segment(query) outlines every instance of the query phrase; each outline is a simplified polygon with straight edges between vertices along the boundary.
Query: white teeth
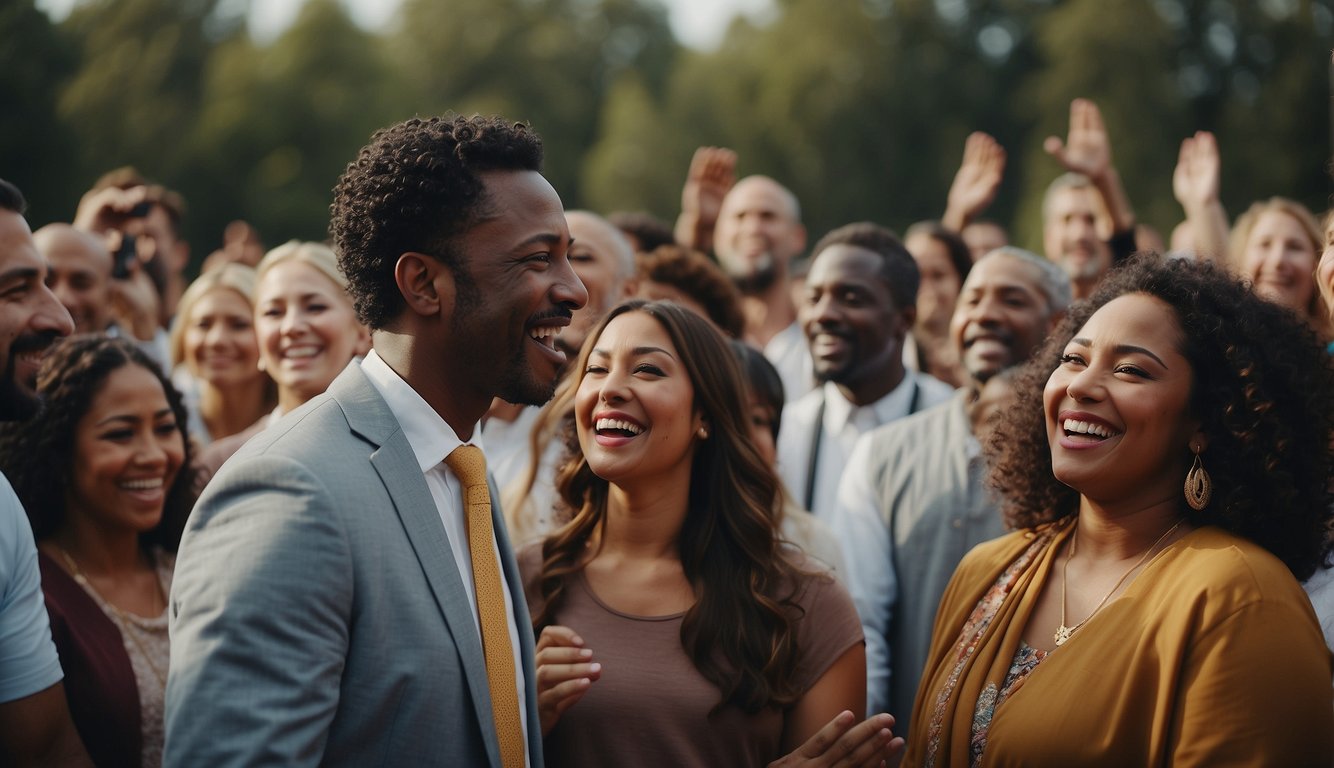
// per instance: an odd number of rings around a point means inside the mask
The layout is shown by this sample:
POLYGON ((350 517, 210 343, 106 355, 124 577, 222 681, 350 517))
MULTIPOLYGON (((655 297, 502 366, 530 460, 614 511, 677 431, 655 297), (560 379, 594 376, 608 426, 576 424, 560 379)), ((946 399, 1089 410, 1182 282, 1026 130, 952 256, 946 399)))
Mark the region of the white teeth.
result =
POLYGON ((599 431, 610 429, 627 431, 634 435, 642 434, 643 428, 627 421, 617 419, 601 418, 596 421, 595 429, 599 431))
POLYGON ((138 480, 131 480, 121 481, 118 486, 130 490, 154 490, 162 487, 164 480, 160 478, 150 478, 138 480))
POLYGON ((290 347, 283 352, 283 356, 287 358, 294 358, 301 359, 313 357, 319 354, 320 350, 319 346, 298 346, 296 347, 290 347))
POLYGON ((1064 430, 1068 432, 1093 435, 1097 437, 1106 438, 1112 437, 1115 433, 1105 426, 1073 419, 1066 419, 1063 424, 1064 430))
POLYGON ((530 336, 535 339, 542 340, 560 335, 561 326, 540 326, 533 328, 530 332, 530 336))

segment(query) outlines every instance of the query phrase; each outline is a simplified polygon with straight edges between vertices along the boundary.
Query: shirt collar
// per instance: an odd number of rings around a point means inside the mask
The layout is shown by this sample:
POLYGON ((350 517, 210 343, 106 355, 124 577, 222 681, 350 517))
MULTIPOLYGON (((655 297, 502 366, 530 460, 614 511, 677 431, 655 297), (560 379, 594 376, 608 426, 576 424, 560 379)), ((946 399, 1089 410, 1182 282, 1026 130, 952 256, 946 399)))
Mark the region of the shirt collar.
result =
MULTIPOLYGON (((363 372, 383 398, 399 424, 424 473, 438 465, 456 448, 464 443, 445 420, 394 370, 372 349, 361 363, 363 372)), ((482 448, 479 425, 473 430, 474 438, 471 443, 482 448)))
POLYGON ((880 426, 908 415, 916 387, 916 375, 911 371, 906 371, 900 384, 873 403, 863 406, 856 406, 846 399, 835 383, 827 382, 823 385, 825 404, 825 423, 835 429, 841 429, 860 413, 869 410, 874 417, 875 425, 880 426))

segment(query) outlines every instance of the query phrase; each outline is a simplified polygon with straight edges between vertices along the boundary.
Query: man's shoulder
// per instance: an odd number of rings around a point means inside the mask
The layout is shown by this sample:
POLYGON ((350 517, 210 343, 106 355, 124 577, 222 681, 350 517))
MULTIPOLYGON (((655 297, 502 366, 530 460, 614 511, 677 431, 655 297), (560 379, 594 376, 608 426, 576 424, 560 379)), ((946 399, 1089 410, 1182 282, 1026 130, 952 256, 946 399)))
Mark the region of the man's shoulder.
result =
POLYGON ((954 422, 963 423, 965 418, 961 396, 952 396, 942 402, 938 402, 930 407, 871 430, 863 438, 871 458, 895 456, 926 458, 925 446, 947 444, 959 441, 962 436, 954 422))
POLYGON ((789 419, 800 420, 807 422, 813 421, 821 406, 825 401, 826 394, 823 387, 817 387, 798 398, 786 404, 783 409, 783 417, 785 425, 789 419))
POLYGON ((305 404, 298 409, 286 415, 244 443, 229 464, 234 464, 261 456, 270 458, 287 457, 300 461, 303 457, 318 456, 337 451, 341 442, 354 439, 345 412, 336 399, 326 393, 305 404))
POLYGON ((285 415, 246 443, 237 453, 236 463, 242 460, 259 456, 278 457, 286 456, 298 461, 313 457, 325 462, 327 456, 345 451, 348 446, 365 446, 368 441, 383 441, 388 435, 401 430, 389 407, 359 366, 351 364, 334 381, 326 391, 285 415))
POLYGON ((945 382, 925 373, 917 372, 913 374, 916 382, 921 392, 921 403, 924 408, 934 407, 951 400, 958 390, 945 382))

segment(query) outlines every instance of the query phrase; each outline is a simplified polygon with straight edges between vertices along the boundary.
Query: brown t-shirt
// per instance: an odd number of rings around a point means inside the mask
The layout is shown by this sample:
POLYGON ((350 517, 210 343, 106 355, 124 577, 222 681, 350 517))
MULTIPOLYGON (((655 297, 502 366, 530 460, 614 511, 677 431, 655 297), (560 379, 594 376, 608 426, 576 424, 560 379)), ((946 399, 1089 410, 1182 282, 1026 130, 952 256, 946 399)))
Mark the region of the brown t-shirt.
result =
MULTIPOLYGON (((607 607, 594 595, 582 573, 572 577, 554 622, 577 631, 602 667, 601 678, 566 712, 543 744, 547 766, 647 766, 764 766, 780 756, 783 716, 781 709, 769 708, 751 716, 732 704, 709 716, 721 697, 719 690, 698 672, 683 649, 680 638, 683 614, 657 617, 635 617, 607 607)), ((848 593, 837 581, 824 575, 806 578, 795 602, 806 612, 796 625, 800 659, 796 679, 803 690, 813 685, 844 652, 863 640, 860 622, 848 593)), ((541 565, 540 544, 526 548, 518 557, 530 609, 535 616, 542 603, 536 587, 541 565)), ((803 568, 815 568, 811 561, 803 561, 803 568)))

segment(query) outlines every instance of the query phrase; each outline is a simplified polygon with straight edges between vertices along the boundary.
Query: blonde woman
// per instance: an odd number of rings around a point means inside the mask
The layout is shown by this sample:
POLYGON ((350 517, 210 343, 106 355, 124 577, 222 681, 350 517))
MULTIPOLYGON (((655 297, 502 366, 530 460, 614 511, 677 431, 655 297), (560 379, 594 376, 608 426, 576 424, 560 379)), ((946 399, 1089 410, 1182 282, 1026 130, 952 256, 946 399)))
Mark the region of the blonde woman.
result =
POLYGON ((245 442, 280 417, 325 391, 336 376, 356 357, 366 354, 370 348, 369 331, 358 322, 344 275, 338 268, 335 253, 325 244, 292 240, 269 251, 258 264, 253 321, 258 347, 259 367, 274 379, 278 405, 241 432, 211 445, 201 453, 199 464, 209 478, 245 442))
POLYGON ((1306 319, 1322 338, 1328 340, 1330 327, 1329 312, 1316 286, 1316 264, 1323 248, 1324 238, 1319 223, 1306 207, 1288 198, 1274 197, 1255 203, 1237 219, 1230 238, 1229 256, 1233 269, 1252 284, 1253 290, 1262 297, 1291 309, 1306 319))
POLYGON ((229 263, 202 275, 187 288, 179 302, 176 322, 170 336, 173 380, 185 394, 190 416, 190 429, 200 446, 242 432, 274 406, 274 383, 259 367, 258 344, 253 321, 253 300, 256 282, 255 269, 236 263, 229 263))

